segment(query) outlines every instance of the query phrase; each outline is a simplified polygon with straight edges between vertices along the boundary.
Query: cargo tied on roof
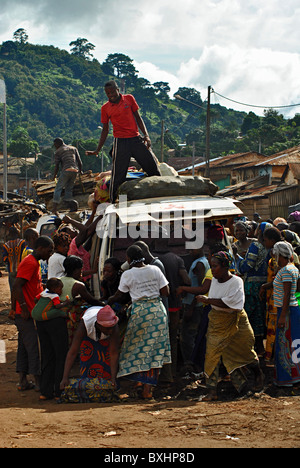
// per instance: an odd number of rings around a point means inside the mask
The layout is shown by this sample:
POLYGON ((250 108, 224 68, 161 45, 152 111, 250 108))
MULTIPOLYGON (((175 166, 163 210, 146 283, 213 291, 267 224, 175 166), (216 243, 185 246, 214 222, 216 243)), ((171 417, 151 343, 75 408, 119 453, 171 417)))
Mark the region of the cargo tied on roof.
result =
POLYGON ((207 195, 214 196, 218 190, 218 188, 210 179, 194 176, 166 176, 162 177, 156 176, 148 177, 141 180, 137 180, 127 181, 122 184, 119 191, 119 195, 126 195, 129 200, 134 200, 150 198, 179 196, 190 195, 207 195))

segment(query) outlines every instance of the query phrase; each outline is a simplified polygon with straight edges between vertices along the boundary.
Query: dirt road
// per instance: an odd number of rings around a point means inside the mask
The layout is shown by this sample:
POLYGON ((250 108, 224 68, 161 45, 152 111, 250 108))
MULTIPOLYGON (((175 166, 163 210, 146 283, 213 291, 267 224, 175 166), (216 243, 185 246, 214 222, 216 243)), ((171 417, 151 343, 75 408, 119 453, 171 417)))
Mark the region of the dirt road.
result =
POLYGON ((155 400, 147 403, 130 399, 119 403, 109 404, 58 404, 53 401, 39 402, 38 395, 34 390, 19 392, 16 387, 18 380, 15 370, 17 343, 17 331, 14 323, 8 319, 9 295, 7 274, 0 279, 0 339, 6 342, 7 362, 0 365, 0 448, 105 448, 106 452, 117 448, 124 449, 144 448, 153 449, 187 449, 191 452, 198 448, 281 448, 300 448, 300 391, 277 392, 268 383, 271 379, 271 375, 267 375, 265 392, 261 394, 247 394, 238 400, 229 381, 221 384, 221 401, 210 403, 198 401, 205 391, 197 381, 179 381, 177 387, 172 390, 157 393, 155 400))

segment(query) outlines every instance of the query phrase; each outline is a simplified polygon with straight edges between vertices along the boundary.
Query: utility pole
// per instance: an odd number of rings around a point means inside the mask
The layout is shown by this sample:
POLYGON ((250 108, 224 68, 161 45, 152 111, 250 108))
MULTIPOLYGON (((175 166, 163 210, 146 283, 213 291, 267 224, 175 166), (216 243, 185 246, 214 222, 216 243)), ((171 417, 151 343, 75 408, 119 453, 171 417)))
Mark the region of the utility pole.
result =
POLYGON ((161 162, 165 161, 164 160, 164 120, 162 120, 161 123, 161 162))
POLYGON ((192 151, 193 149, 192 154, 192 175, 194 178, 195 172, 195 142, 193 142, 192 151))
POLYGON ((6 109, 6 89, 5 82, 4 80, 0 80, 0 103, 4 103, 3 118, 3 200, 7 202, 7 174, 8 170, 7 151, 7 130, 6 109))
POLYGON ((211 86, 208 86, 208 91, 207 106, 206 125, 206 159, 205 157, 206 163, 205 176, 209 178, 210 174, 210 166, 209 168, 210 160, 210 102, 211 86))

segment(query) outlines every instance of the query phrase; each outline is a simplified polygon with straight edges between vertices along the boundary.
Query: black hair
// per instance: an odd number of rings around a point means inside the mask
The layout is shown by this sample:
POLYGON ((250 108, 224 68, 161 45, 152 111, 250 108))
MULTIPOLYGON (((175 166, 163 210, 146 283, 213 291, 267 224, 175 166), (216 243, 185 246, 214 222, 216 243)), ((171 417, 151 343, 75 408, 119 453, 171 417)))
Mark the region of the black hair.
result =
POLYGON ((53 240, 50 237, 46 236, 39 236, 34 245, 35 250, 36 249, 40 247, 45 248, 51 246, 51 245, 54 246, 53 240))
POLYGON ((113 257, 106 259, 104 263, 104 265, 109 264, 111 264, 116 271, 119 271, 121 267, 121 263, 117 258, 113 257))
POLYGON ((270 227, 272 228, 265 229, 265 230, 263 234, 264 239, 265 237, 270 240, 275 240, 273 241, 277 242, 281 241, 281 234, 279 230, 275 227, 270 227))
POLYGON ((292 221, 289 226, 289 230, 290 230, 297 233, 298 234, 300 234, 300 222, 298 221, 292 221))
POLYGON ((106 82, 104 87, 106 88, 107 87, 112 87, 117 89, 118 87, 117 83, 115 82, 117 81, 111 80, 107 82, 106 82))
POLYGON ((62 282, 59 278, 49 278, 46 283, 46 287, 49 291, 50 293, 54 291, 54 289, 64 284, 62 282))
POLYGON ((129 247, 128 248, 126 252, 126 253, 130 260, 134 261, 138 261, 138 260, 142 261, 144 259, 144 255, 142 249, 137 245, 133 245, 129 247))
POLYGON ((54 222, 54 223, 57 229, 62 223, 62 219, 58 217, 56 217, 53 222, 54 222))
POLYGON ((209 245, 210 251, 212 256, 213 255, 221 251, 229 252, 227 251, 229 250, 223 243, 219 242, 216 242, 216 243, 209 245))
POLYGON ((150 251, 149 247, 147 243, 141 240, 139 240, 134 243, 134 245, 135 245, 141 248, 142 252, 148 254, 150 253, 150 251))
POLYGON ((61 146, 65 143, 64 142, 62 138, 55 138, 54 140, 54 144, 56 144, 60 146, 61 146))
POLYGON ((33 237, 37 237, 36 238, 39 236, 38 231, 34 228, 28 228, 24 233, 24 238, 27 242, 28 241, 33 237))
POLYGON ((71 237, 68 233, 60 231, 61 232, 56 232, 53 236, 53 240, 55 248, 62 245, 70 244, 71 242, 71 237))
POLYGON ((67 257, 66 258, 63 263, 63 266, 65 270, 67 276, 71 275, 76 269, 81 269, 83 266, 83 260, 79 257, 72 255, 71 255, 67 257))

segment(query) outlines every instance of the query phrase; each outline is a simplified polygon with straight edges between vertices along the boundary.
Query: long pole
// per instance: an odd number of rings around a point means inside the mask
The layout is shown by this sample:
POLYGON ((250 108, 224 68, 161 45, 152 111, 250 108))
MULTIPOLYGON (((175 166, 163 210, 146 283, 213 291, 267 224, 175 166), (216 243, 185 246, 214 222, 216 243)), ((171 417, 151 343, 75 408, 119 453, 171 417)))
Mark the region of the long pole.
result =
POLYGON ((211 90, 211 86, 208 86, 208 90, 207 107, 206 126, 206 168, 205 173, 206 177, 210 177, 210 167, 209 163, 210 159, 210 100, 211 90))
POLYGON ((195 172, 195 142, 193 142, 193 144, 192 149, 193 147, 192 156, 192 175, 194 178, 195 172))
POLYGON ((6 114, 6 103, 4 103, 3 127, 3 200, 7 202, 7 190, 8 192, 7 181, 8 165, 7 156, 7 126, 6 121, 7 123, 6 114))
POLYGON ((5 81, 1 79, 0 80, 0 103, 4 103, 3 118, 3 200, 7 202, 7 174, 8 170, 7 151, 7 129, 6 106, 6 90, 5 81))
POLYGON ((165 161, 164 160, 164 120, 162 120, 161 123, 161 162, 165 161))

